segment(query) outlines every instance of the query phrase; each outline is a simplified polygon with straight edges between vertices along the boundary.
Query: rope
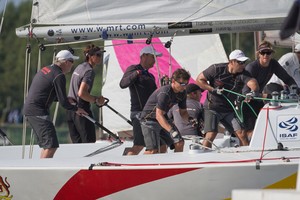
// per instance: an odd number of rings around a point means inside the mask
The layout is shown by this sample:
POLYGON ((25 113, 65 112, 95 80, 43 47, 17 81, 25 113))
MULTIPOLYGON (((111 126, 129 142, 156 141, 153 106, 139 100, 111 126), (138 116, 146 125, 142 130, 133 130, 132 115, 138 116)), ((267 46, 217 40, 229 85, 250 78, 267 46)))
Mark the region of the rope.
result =
POLYGON ((0 35, 2 31, 3 21, 4 23, 4 17, 7 5, 8 0, 6 0, 5 3, 2 16, 1 20, 0 29, 0 35))
POLYGON ((269 112, 269 107, 267 107, 267 108, 266 123, 265 128, 263 142, 261 154, 259 160, 260 162, 263 158, 263 155, 265 147, 266 139, 267 130, 268 126, 269 112))
MULTIPOLYGON (((30 66, 31 51, 31 47, 30 44, 28 44, 26 49, 25 56, 25 63, 24 86, 24 99, 23 103, 25 103, 25 99, 27 95, 29 86, 29 82, 30 66)), ((23 124, 22 141, 22 159, 26 158, 25 157, 25 153, 26 135, 26 129, 27 125, 25 117, 24 116, 23 124)))
MULTIPOLYGON (((222 95, 227 101, 233 109, 237 117, 242 124, 244 121, 242 109, 243 110, 244 103, 245 104, 250 108, 252 112, 256 117, 258 116, 253 108, 248 102, 242 101, 241 105, 237 110, 236 108, 230 100, 223 94, 222 95), (240 113, 237 111, 240 110, 240 113)), ((279 100, 274 99, 258 97, 253 97, 253 100, 270 101, 277 102, 281 102, 290 103, 295 102, 295 99, 277 99, 279 100)), ((234 94, 234 95, 246 98, 246 95, 235 92, 231 90, 225 89, 224 87, 224 91, 228 92, 229 93, 234 94)))

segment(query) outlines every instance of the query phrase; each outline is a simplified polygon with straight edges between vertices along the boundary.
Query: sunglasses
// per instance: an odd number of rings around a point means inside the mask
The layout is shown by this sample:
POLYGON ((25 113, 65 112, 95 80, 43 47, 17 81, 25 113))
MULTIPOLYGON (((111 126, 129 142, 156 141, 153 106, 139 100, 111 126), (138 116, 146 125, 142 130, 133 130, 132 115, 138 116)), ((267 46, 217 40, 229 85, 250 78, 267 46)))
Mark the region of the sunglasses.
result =
POLYGON ((245 61, 240 61, 236 60, 236 61, 239 65, 243 65, 247 62, 245 61))
POLYGON ((94 55, 98 56, 96 57, 101 57, 103 54, 98 53, 94 55))
POLYGON ((262 54, 260 55, 271 55, 273 53, 270 51, 263 51, 258 53, 262 54))
POLYGON ((70 59, 67 60, 71 63, 74 63, 74 60, 70 59))
POLYGON ((177 81, 178 80, 174 80, 182 86, 184 86, 188 85, 188 82, 185 83, 177 81))

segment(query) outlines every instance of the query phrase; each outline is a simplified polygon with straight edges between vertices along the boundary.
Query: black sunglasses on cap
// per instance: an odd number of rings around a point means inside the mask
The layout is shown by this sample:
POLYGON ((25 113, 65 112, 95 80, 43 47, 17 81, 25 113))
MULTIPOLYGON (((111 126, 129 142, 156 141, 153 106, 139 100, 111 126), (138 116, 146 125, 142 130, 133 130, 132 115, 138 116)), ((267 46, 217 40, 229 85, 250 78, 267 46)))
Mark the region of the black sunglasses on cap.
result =
POLYGON ((262 54, 260 55, 266 55, 264 54, 268 55, 271 55, 272 53, 272 51, 263 51, 258 53, 262 54))

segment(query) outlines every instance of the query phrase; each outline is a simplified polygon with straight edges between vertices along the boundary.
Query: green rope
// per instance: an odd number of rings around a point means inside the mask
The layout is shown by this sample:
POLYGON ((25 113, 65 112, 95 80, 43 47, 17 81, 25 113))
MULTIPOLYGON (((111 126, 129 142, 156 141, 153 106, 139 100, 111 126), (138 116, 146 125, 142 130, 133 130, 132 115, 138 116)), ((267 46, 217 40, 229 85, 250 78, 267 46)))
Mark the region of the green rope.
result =
MULTIPOLYGON (((256 117, 258 116, 254 109, 253 108, 248 102, 242 101, 240 107, 241 108, 236 108, 230 100, 223 94, 222 95, 227 101, 230 105, 234 111, 238 119, 242 124, 244 121, 243 109, 244 103, 250 108, 252 112, 256 117), (237 111, 240 110, 240 112, 237 111)), ((280 99, 281 100, 268 99, 270 98, 253 97, 254 100, 272 101, 285 102, 294 102, 296 101, 292 99, 288 100, 284 100, 280 99)), ((246 95, 241 94, 224 88, 224 92, 225 91, 229 93, 233 93, 232 94, 246 98, 246 95)))
MULTIPOLYGON (((285 102, 289 103, 296 102, 299 100, 297 99, 280 99, 276 100, 268 98, 257 97, 253 97, 253 99, 257 100, 270 101, 285 102)), ((234 94, 238 96, 245 97, 246 99, 246 95, 241 94, 230 90, 224 88, 224 91, 234 94)))
POLYGON ((241 122, 243 122, 243 119, 241 119, 240 115, 235 107, 231 101, 223 94, 222 95, 227 101, 233 109, 236 115, 240 121, 241 122))

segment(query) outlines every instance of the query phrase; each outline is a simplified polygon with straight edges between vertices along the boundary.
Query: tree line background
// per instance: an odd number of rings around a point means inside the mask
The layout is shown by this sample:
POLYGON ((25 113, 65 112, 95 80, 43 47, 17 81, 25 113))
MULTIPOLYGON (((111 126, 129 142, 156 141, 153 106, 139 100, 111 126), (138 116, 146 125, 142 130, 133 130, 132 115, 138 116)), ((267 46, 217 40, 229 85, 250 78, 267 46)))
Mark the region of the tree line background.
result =
MULTIPOLYGON (((31 50, 30 78, 29 85, 37 69, 38 53, 38 42, 34 39, 19 38, 16 36, 15 29, 30 22, 31 8, 32 1, 25 1, 16 6, 12 3, 8 4, 5 12, 4 21, 0 38, 0 82, 1 80, 0 89, 0 120, 1 124, 7 122, 9 113, 13 110, 21 111, 23 106, 24 98, 23 99, 24 91, 24 79, 26 50, 29 46, 31 50)), ((253 60, 255 59, 254 44, 254 33, 239 33, 239 49, 243 50, 246 54, 248 56, 253 60)), ((236 46, 236 34, 220 34, 227 56, 236 46)), ((68 46, 61 46, 57 47, 47 47, 45 51, 42 52, 42 66, 44 66, 52 63, 53 55, 54 51, 57 51, 68 48, 68 46)), ((94 87, 92 93, 99 94, 101 78, 99 75, 99 68, 97 68, 94 87)), ((57 119, 57 126, 65 125, 65 111, 60 108, 57 119)), ((277 59, 285 53, 292 49, 275 48, 276 52, 274 56, 277 59)), ((74 48, 76 56, 82 54, 82 49, 86 44, 82 44, 74 48)), ((67 76, 67 80, 69 81, 71 74, 70 72, 67 76)), ((78 65, 80 61, 76 61, 73 66, 78 65)), ((97 116, 98 109, 94 110, 97 116)), ((102 45, 100 42, 94 44, 102 45)), ((18 119, 20 123, 23 119, 18 119)))

